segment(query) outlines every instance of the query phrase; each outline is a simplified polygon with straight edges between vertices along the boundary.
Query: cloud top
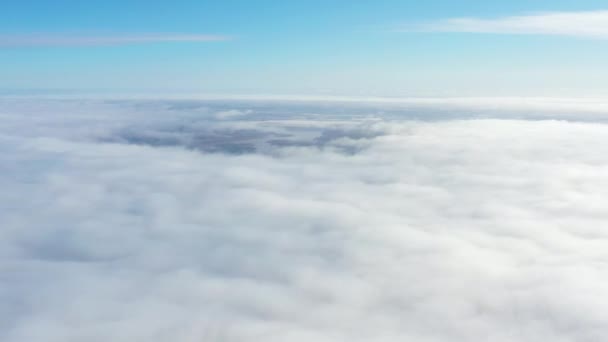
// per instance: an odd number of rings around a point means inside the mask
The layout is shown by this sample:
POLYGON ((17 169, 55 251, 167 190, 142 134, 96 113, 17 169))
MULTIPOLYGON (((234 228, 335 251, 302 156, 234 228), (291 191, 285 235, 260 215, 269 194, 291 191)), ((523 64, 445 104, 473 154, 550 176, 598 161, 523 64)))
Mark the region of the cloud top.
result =
MULTIPOLYGON (((242 101, 178 101, 0 100, 0 342, 43 341, 183 341, 354 342, 447 341, 607 341, 608 289, 607 254, 608 124, 557 120, 565 116, 547 113, 546 120, 537 120, 531 109, 511 114, 459 109, 450 104, 430 109, 346 104, 242 101)), ((583 114, 587 119, 604 116, 583 114)))
POLYGON ((19 47, 59 47, 82 46, 108 46, 175 42, 206 42, 230 40, 231 37, 221 35, 199 34, 129 34, 121 35, 117 34, 111 35, 81 35, 59 34, 19 34, 17 35, 0 35, 0 48, 19 47))
POLYGON ((516 16, 511 16, 487 19, 470 17, 449 18, 417 25, 414 30, 433 32, 454 32, 477 33, 504 34, 541 35, 553 35, 600 39, 608 39, 608 10, 598 10, 596 11, 562 12, 550 12, 516 16))

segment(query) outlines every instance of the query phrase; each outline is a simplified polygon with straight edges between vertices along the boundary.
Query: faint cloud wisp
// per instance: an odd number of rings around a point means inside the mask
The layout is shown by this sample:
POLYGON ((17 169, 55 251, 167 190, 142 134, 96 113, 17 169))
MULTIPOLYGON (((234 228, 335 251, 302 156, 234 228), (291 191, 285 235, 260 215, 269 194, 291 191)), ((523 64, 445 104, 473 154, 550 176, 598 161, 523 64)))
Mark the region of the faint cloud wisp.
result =
POLYGON ((405 31, 442 32, 478 33, 501 34, 540 35, 552 35, 599 39, 608 39, 608 10, 598 10, 596 11, 562 12, 550 12, 516 16, 511 16, 488 19, 470 17, 450 18, 425 23, 405 28, 405 31))
POLYGON ((41 34, 0 35, 0 48, 27 47, 61 47, 84 46, 107 46, 128 45, 153 43, 186 42, 207 42, 231 40, 231 37, 222 35, 198 34, 127 34, 121 35, 117 34, 111 35, 75 35, 61 34, 63 35, 41 33, 41 34))

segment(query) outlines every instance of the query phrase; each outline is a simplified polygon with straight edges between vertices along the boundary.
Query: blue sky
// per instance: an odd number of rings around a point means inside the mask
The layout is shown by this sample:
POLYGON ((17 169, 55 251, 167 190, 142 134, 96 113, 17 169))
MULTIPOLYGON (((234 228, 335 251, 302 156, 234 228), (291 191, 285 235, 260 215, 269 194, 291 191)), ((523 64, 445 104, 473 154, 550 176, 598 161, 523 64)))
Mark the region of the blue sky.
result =
POLYGON ((154 1, 76 1, 58 0, 50 1, 6 0, 0 13, 0 89, 7 91, 40 89, 80 91, 252 94, 318 94, 368 96, 604 96, 608 77, 608 11, 606 1, 522 1, 443 0, 417 1, 380 0, 376 1, 313 0, 309 1, 154 1))

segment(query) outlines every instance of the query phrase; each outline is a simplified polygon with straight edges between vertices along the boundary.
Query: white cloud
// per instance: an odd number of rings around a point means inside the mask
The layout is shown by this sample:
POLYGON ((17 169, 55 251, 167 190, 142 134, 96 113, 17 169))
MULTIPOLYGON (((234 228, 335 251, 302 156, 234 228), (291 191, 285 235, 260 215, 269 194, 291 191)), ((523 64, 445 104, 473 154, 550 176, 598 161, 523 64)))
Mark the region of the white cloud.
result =
POLYGON ((103 46, 126 45, 152 43, 179 42, 208 42, 230 40, 229 36, 198 34, 133 34, 111 35, 69 35, 65 34, 61 35, 55 34, 42 33, 40 34, 0 35, 0 48, 23 47, 37 47, 52 46, 56 47, 67 46, 103 46))
POLYGON ((23 100, 2 104, 0 142, 0 341, 248 341, 255 339, 267 341, 578 341, 606 339, 608 275, 605 271, 608 176, 608 126, 593 122, 538 120, 499 118, 449 117, 450 104, 442 108, 446 119, 427 121, 392 115, 389 108, 370 117, 371 109, 307 104, 119 102, 115 103, 23 100), (226 136, 256 144, 282 138, 302 144, 269 144, 268 149, 238 154, 220 153, 226 136), (216 112, 250 109, 249 115, 216 122, 216 112), (192 141, 216 146, 215 153, 187 150, 192 141), (145 132, 149 140, 128 141, 124 132, 145 132), (178 137, 175 144, 154 145, 165 136, 178 137), (355 146, 355 153, 344 153, 344 146, 355 146))
POLYGON ((229 110, 221 111, 215 114, 216 119, 232 119, 250 114, 252 112, 249 110, 236 110, 232 109, 234 110, 229 110))
POLYGON ((603 10, 595 11, 567 12, 552 12, 487 19, 479 18, 451 18, 428 23, 416 26, 415 30, 443 32, 458 32, 481 33, 510 34, 554 35, 602 39, 608 39, 608 11, 603 10))

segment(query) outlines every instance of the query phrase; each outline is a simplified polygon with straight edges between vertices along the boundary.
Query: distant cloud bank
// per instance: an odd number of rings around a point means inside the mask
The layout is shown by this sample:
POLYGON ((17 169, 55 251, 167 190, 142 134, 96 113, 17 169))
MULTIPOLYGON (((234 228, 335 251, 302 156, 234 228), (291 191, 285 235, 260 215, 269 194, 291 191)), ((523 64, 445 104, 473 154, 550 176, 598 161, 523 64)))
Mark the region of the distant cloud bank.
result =
POLYGON ((553 35, 600 39, 608 39, 608 10, 599 10, 595 11, 565 12, 551 12, 517 16, 512 16, 488 19, 471 17, 451 18, 420 24, 409 29, 416 31, 439 32, 491 33, 496 34, 553 35))
POLYGON ((81 46, 108 46, 174 42, 206 42, 230 40, 232 37, 221 35, 195 34, 129 34, 121 35, 117 34, 111 35, 89 35, 49 34, 34 34, 0 35, 0 48, 15 47, 58 47, 81 46))

